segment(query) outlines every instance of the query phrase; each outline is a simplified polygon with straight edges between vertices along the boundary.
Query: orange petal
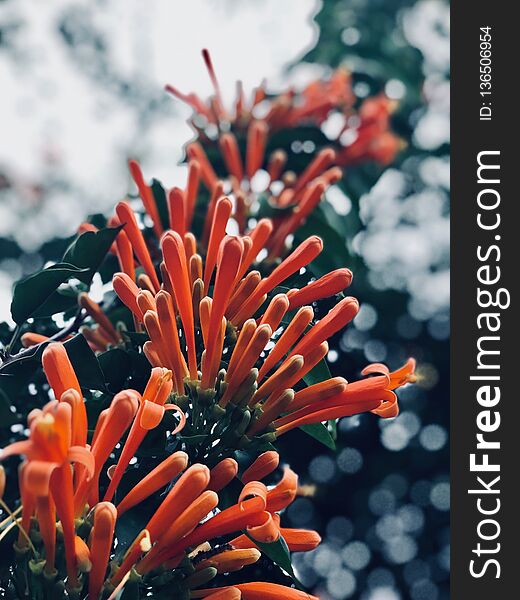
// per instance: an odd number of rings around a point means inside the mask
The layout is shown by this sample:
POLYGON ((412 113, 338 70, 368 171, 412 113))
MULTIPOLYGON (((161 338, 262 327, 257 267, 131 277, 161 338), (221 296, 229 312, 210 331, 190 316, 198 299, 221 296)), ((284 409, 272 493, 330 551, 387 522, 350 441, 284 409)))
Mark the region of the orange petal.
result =
POLYGON ((211 165, 203 148, 199 142, 193 142, 187 146, 187 154, 188 158, 197 160, 200 165, 201 171, 201 177, 205 184, 208 190, 212 190, 217 183, 218 179, 212 166, 211 165))
POLYGON ((178 233, 183 237, 186 231, 186 210, 184 193, 179 187, 173 187, 168 194, 168 204, 170 228, 178 233))
POLYGON ((238 472, 238 465, 237 461, 231 458, 226 458, 219 462, 216 466, 211 469, 210 481, 208 485, 208 489, 218 492, 229 484, 236 476, 238 472))
POLYGON ((39 344, 48 341, 50 338, 47 336, 31 332, 25 332, 21 337, 21 343, 24 348, 28 348, 39 344))
POLYGON ((109 319, 97 303, 92 300, 86 293, 81 293, 78 298, 79 305, 83 308, 104 331, 112 343, 117 344, 119 340, 119 335, 109 319))
POLYGON ((116 238, 116 245, 118 260, 121 270, 129 276, 135 282, 135 266, 132 245, 125 231, 121 230, 116 238))
POLYGON ((294 190, 296 194, 306 186, 311 181, 318 176, 330 166, 335 159, 335 151, 331 148, 325 148, 318 152, 317 154, 298 179, 294 190))
POLYGON ((169 293, 163 290, 158 293, 156 297, 157 311, 161 330, 170 345, 171 362, 175 377, 176 392, 181 396, 184 392, 184 379, 188 374, 187 366, 181 350, 178 329, 173 307, 172 299, 169 293))
POLYGON ((218 265, 211 309, 210 321, 208 330, 206 352, 206 360, 210 363, 212 362, 217 334, 222 324, 222 320, 231 294, 233 285, 240 263, 242 251, 242 246, 237 238, 228 238, 223 244, 222 255, 218 265))
POLYGON ((310 323, 314 315, 314 310, 310 307, 302 307, 297 312, 283 333, 277 341, 274 347, 264 361, 259 371, 258 379, 260 382, 275 365, 290 349, 310 323))
POLYGON ((240 183, 243 178, 243 167, 237 140, 233 133, 229 132, 230 133, 225 133, 220 136, 219 141, 220 146, 225 163, 228 170, 240 183))
POLYGON ((75 538, 75 551, 77 559, 78 568, 81 572, 85 573, 90 571, 92 566, 90 555, 90 551, 87 545, 82 538, 76 535, 75 538))
POLYGON ((30 493, 35 496, 45 496, 49 494, 49 489, 50 481, 53 471, 60 465, 57 463, 35 460, 30 460, 27 464, 24 470, 24 484, 30 493))
POLYGON ((308 530, 287 528, 281 528, 280 532, 291 552, 304 552, 314 550, 321 542, 321 538, 317 532, 312 530, 308 530))
POLYGON ((72 437, 71 444, 79 446, 85 446, 87 440, 88 426, 86 408, 82 395, 78 393, 75 389, 68 389, 62 395, 59 401, 68 403, 71 407, 72 411, 72 437))
POLYGON ((277 541, 280 537, 280 530, 272 514, 266 511, 264 514, 265 521, 259 525, 247 528, 248 534, 256 541, 263 543, 272 543, 277 541))
POLYGON ((88 600, 98 600, 105 578, 106 573, 111 550, 117 516, 117 510, 111 503, 105 502, 97 504, 94 514, 94 522, 91 537, 91 555, 92 567, 89 576, 89 585, 88 600))
POLYGON ((138 320, 142 322, 143 318, 143 313, 137 303, 137 297, 140 291, 133 279, 132 279, 125 273, 116 273, 113 277, 112 283, 114 290, 123 303, 125 304, 138 320))
POLYGON ((153 403, 147 400, 144 400, 142 411, 141 410, 140 424, 142 428, 149 430, 153 429, 158 426, 162 419, 164 415, 164 407, 153 403))
POLYGON ((246 484, 252 481, 259 481, 274 471, 278 466, 280 457, 277 451, 266 451, 259 456, 244 472, 241 476, 242 483, 246 484))
POLYGON ((288 467, 286 467, 282 478, 278 484, 268 492, 266 510, 272 513, 278 512, 286 507, 293 502, 297 494, 298 480, 298 475, 288 467))
POLYGON ((95 460, 93 455, 89 449, 85 447, 81 446, 73 446, 69 449, 67 457, 70 462, 74 463, 78 463, 82 465, 86 468, 87 475, 87 479, 91 479, 94 475, 95 469, 95 460))
POLYGON ((116 207, 116 212, 118 217, 125 228, 124 230, 130 241, 137 258, 147 274, 152 281, 156 291, 160 290, 160 286, 152 260, 142 233, 138 225, 133 211, 127 202, 120 202, 116 207))
POLYGON ((232 321, 245 300, 253 293, 261 280, 261 274, 257 271, 251 271, 239 282, 230 299, 226 312, 226 317, 231 321, 232 321))
POLYGON ((336 377, 325 381, 314 384, 296 392, 294 399, 289 408, 291 412, 295 411, 310 404, 318 403, 340 393, 346 389, 347 381, 341 377, 336 377))
POLYGON ((268 293, 281 283, 286 279, 307 265, 319 255, 323 248, 323 242, 318 236, 311 236, 304 241, 265 279, 260 282, 253 295, 247 300, 236 318, 237 322, 251 315, 251 311, 255 311, 255 304, 263 295, 268 293))
POLYGON ((54 502, 49 494, 45 496, 38 496, 36 500, 36 506, 39 529, 41 535, 44 542, 45 550, 45 573, 49 574, 53 573, 55 566, 56 530, 56 515, 54 502))
POLYGON ((78 586, 78 580, 77 571, 78 563, 76 554, 75 539, 74 514, 73 489, 72 472, 68 464, 64 464, 54 469, 50 481, 50 489, 55 503, 58 516, 61 522, 64 542, 68 582, 68 587, 75 588, 78 586))
POLYGON ((150 496, 173 480, 185 469, 188 463, 188 455, 182 451, 178 451, 167 458, 160 463, 132 488, 121 502, 117 505, 118 513, 120 515, 150 496))
POLYGON ((293 349, 289 355, 300 354, 305 355, 311 348, 315 347, 329 338, 351 321, 355 317, 359 310, 359 303, 354 297, 346 297, 333 307, 326 316, 317 323, 302 339, 293 349))
POLYGON ((291 290, 287 293, 290 303, 289 311, 305 304, 310 304, 315 301, 332 296, 341 292, 351 284, 352 278, 352 272, 348 269, 344 268, 333 271, 313 282, 298 290, 291 290))
POLYGON ((191 228, 199 186, 201 175, 201 166, 198 160, 193 159, 188 162, 188 180, 185 193, 186 205, 186 224, 187 230, 191 228))
POLYGON ((287 295, 283 293, 274 296, 268 306, 264 314, 261 318, 259 325, 266 323, 270 325, 272 330, 276 331, 289 307, 289 300, 287 295))
POLYGON ((251 179, 257 171, 261 168, 263 163, 268 131, 268 127, 264 121, 256 120, 252 120, 248 128, 247 136, 246 159, 246 173, 248 178, 251 179))
POLYGON ((130 172, 137 186, 146 211, 152 219, 154 230, 158 239, 162 235, 163 231, 157 206, 152 190, 145 182, 140 166, 136 160, 129 160, 129 166, 130 172))
POLYGON ((81 397, 81 389, 78 380, 71 363, 64 345, 57 342, 53 342, 46 347, 42 356, 42 366, 50 386, 53 390, 56 398, 60 399, 63 393, 70 389, 74 389, 81 397))
POLYGON ((166 266, 170 274, 175 274, 172 280, 176 304, 179 310, 183 326, 188 352, 188 362, 191 380, 197 380, 197 360, 196 356, 194 324, 193 308, 191 300, 191 290, 185 252, 182 239, 177 232, 168 232, 163 236, 162 243, 163 254, 166 266))
POLYGON ((271 395, 284 389, 291 385, 295 375, 301 371, 304 364, 304 358, 300 355, 295 355, 286 361, 261 385, 253 396, 249 404, 251 406, 253 406, 271 395))
POLYGON ((258 525, 266 521, 263 514, 265 506, 265 500, 260 497, 256 496, 242 502, 222 511, 202 524, 191 533, 168 549, 170 557, 178 556, 185 548, 194 547, 207 540, 222 536, 241 530, 246 527, 258 525))
POLYGON ((204 282, 206 294, 209 288, 211 279, 217 260, 218 252, 220 245, 226 234, 226 229, 232 210, 232 204, 228 197, 221 197, 216 203, 212 221, 205 263, 204 274, 204 282))
POLYGON ((210 479, 210 474, 209 470, 206 466, 199 464, 195 464, 183 473, 183 474, 175 484, 147 524, 146 528, 149 532, 152 541, 156 541, 165 530, 167 526, 183 512, 206 488, 210 479))

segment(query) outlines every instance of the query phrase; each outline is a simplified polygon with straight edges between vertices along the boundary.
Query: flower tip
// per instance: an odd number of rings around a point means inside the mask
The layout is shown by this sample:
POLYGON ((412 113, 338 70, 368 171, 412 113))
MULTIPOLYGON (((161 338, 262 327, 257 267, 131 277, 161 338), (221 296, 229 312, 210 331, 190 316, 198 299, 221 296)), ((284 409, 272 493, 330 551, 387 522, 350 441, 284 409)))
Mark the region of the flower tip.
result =
POLYGON ((323 248, 323 242, 322 238, 316 235, 313 235, 308 238, 307 242, 309 246, 314 246, 320 249, 320 252, 323 248))
MULTIPOLYGON (((6 476, 4 467, 0 464, 0 500, 1 498, 2 500, 5 489, 6 483, 6 476)), ((3 451, 3 449, 0 449, 0 460, 2 459, 3 451)))
POLYGON ((130 159, 128 162, 128 166, 132 177, 137 185, 144 183, 144 179, 142 171, 140 166, 136 159, 130 159))
POLYGON ((87 545, 83 539, 76 535, 74 539, 74 544, 78 567, 79 571, 84 573, 88 573, 92 568, 92 563, 90 557, 90 551, 87 545))

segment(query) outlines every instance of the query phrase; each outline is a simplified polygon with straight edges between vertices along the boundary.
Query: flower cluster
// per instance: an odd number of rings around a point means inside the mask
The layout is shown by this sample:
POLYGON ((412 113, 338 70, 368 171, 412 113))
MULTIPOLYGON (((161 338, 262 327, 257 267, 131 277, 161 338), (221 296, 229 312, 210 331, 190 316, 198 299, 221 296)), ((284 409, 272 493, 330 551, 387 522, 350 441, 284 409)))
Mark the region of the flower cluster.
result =
MULTIPOLYGON (((54 399, 28 415, 29 438, 6 446, 0 457, 24 456, 18 472, 21 506, 1 524, 0 539, 18 527, 10 584, 13 597, 115 599, 124 588, 133 586, 153 597, 265 600, 314 598, 297 589, 267 582, 240 582, 226 575, 257 562, 266 549, 278 544, 283 552, 312 550, 321 540, 316 532, 283 528, 280 515, 299 493, 297 476, 287 465, 276 483, 280 460, 275 445, 279 437, 296 428, 313 427, 328 435, 327 422, 367 411, 386 419, 398 415, 396 389, 415 380, 413 358, 394 373, 380 363, 365 367, 362 380, 347 382, 343 377, 311 377, 328 354, 330 338, 343 329, 359 312, 358 300, 344 294, 354 277, 346 266, 313 278, 311 265, 323 250, 323 240, 315 234, 295 244, 294 235, 319 204, 327 188, 343 177, 339 166, 371 158, 386 163, 397 151, 398 141, 389 130, 390 101, 382 97, 366 99, 357 108, 347 72, 338 69, 329 80, 314 82, 299 93, 292 90, 270 99, 261 85, 248 105, 240 85, 233 111, 225 109, 209 53, 203 54, 216 93, 206 104, 194 94, 183 95, 169 85, 168 90, 192 106, 198 139, 187 146, 188 174, 186 186, 165 190, 147 182, 137 161, 128 163, 144 209, 130 200, 121 201, 107 223, 115 237, 109 252, 117 258, 120 271, 113 274, 114 303, 101 307, 84 292, 78 295, 80 332, 98 357, 115 347, 125 349, 130 342, 147 366, 147 384, 139 389, 116 389, 101 400, 85 395, 64 345, 37 333, 24 331, 21 344, 43 350, 40 360, 54 399), (270 135, 306 123, 321 126, 333 111, 346 119, 338 141, 320 149, 301 171, 289 170, 290 158, 285 150, 271 147, 270 135), (159 440, 149 461, 139 454, 151 435, 159 440), (261 204, 268 207, 269 218, 261 216, 261 204), (140 513, 139 526, 128 517, 140 513), (139 474, 137 483, 131 484, 132 472, 139 474), (321 314, 324 299, 331 309, 321 314), (132 535, 124 541, 129 521, 132 535), (123 310, 127 324, 118 320, 123 310)), ((97 231, 93 224, 83 223, 79 232, 97 231)))
POLYGON ((413 378, 414 362, 410 361, 401 371, 402 377, 391 375, 381 364, 368 367, 365 373, 380 375, 349 384, 342 378, 332 378, 302 389, 303 378, 329 353, 328 339, 352 320, 360 308, 355 298, 346 296, 315 324, 312 302, 341 293, 351 283, 352 275, 348 268, 334 271, 302 288, 275 293, 279 286, 314 260, 324 248, 320 238, 312 236, 300 244, 265 277, 250 268, 273 230, 270 221, 259 222, 246 236, 227 236, 226 227, 231 211, 231 201, 225 196, 217 200, 212 218, 208 245, 202 258, 190 232, 186 232, 175 223, 162 237, 161 284, 134 214, 127 202, 120 202, 116 211, 133 252, 144 270, 140 288, 135 282, 135 268, 116 274, 113 279, 114 290, 133 314, 136 324, 144 327, 149 337, 142 348, 152 366, 169 368, 173 375, 173 388, 189 419, 189 435, 205 433, 203 456, 227 451, 236 443, 243 449, 255 438, 268 442, 296 427, 369 411, 388 418, 397 414, 397 399, 393 390, 413 378))
POLYGON ((131 577, 143 587, 159 590, 167 586, 180 597, 250 598, 271 597, 308 598, 307 594, 277 585, 262 583, 239 584, 233 588, 196 590, 221 574, 237 571, 261 558, 256 543, 273 543, 283 537, 291 551, 302 551, 314 548, 321 541, 316 532, 281 528, 279 514, 293 501, 298 492, 297 476, 288 467, 277 484, 268 488, 261 480, 277 469, 279 458, 275 451, 264 452, 240 475, 238 463, 229 457, 220 461, 211 469, 200 463, 190 464, 186 452, 176 451, 158 463, 127 493, 114 502, 114 497, 125 470, 147 432, 159 424, 166 410, 174 410, 179 416, 178 430, 184 425, 184 414, 171 402, 172 373, 166 369, 154 368, 143 395, 131 389, 116 394, 109 405, 99 416, 89 444, 85 405, 75 374, 63 345, 55 343, 46 347, 43 357, 43 366, 56 399, 29 415, 29 440, 12 443, 2 451, 2 460, 14 454, 25 455, 19 470, 19 483, 23 506, 15 548, 19 564, 30 564, 27 593, 32 594, 40 586, 60 590, 59 582, 65 581, 69 596, 96 600, 104 594, 113 598, 131 577), (126 550, 120 552, 114 544, 118 522, 128 512, 162 490, 166 490, 157 508, 126 550), (239 483, 237 501, 225 507, 218 494, 234 481, 239 483), (60 561, 62 546, 66 564, 60 561))
MULTIPOLYGON (((251 141, 262 140, 264 147, 268 133, 308 125, 320 127, 332 113, 340 117, 341 123, 329 144, 337 150, 331 161, 342 166, 352 165, 364 160, 371 160, 385 165, 393 161, 403 142, 390 130, 390 118, 396 104, 384 95, 369 97, 360 101, 354 94, 350 72, 341 67, 335 70, 328 79, 314 80, 301 90, 291 88, 281 94, 273 96, 269 95, 264 82, 253 91, 251 99, 247 101, 241 81, 237 82, 236 96, 232 107, 226 108, 222 98, 220 87, 209 52, 203 49, 203 58, 214 89, 214 95, 205 102, 195 93, 184 94, 171 84, 166 86, 167 91, 191 107, 194 113, 190 122, 202 144, 211 146, 217 139, 221 147, 229 173, 235 176, 240 172, 232 167, 241 165, 235 134, 241 138, 245 133, 247 140, 247 157, 249 162, 251 141)), ((280 169, 285 156, 276 151, 270 161, 273 167, 280 169)), ((193 147, 189 152, 200 152, 200 147, 193 147)))

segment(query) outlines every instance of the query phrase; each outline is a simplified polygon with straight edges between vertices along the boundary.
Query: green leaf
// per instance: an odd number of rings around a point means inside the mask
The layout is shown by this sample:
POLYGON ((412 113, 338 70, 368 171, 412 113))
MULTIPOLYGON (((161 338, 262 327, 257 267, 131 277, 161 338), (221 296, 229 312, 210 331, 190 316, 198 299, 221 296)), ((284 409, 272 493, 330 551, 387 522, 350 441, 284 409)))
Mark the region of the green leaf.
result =
POLYGON ((325 359, 322 359, 319 363, 308 372, 303 378, 304 382, 309 386, 328 380, 332 377, 327 363, 325 359))
POLYGON ((105 228, 95 232, 91 231, 87 231, 81 234, 69 247, 65 253, 63 261, 86 270, 78 279, 88 285, 105 257, 120 230, 122 226, 114 228, 105 228))
POLYGON ((156 203, 161 223, 164 229, 169 229, 169 221, 168 206, 166 197, 166 193, 163 186, 160 181, 154 178, 150 186, 156 203))
POLYGON ((275 542, 267 543, 258 542, 246 533, 259 549, 264 554, 291 577, 297 586, 301 589, 303 589, 303 587, 296 577, 292 566, 290 552, 286 542, 282 536, 275 542))
MULTIPOLYGON (((16 423, 18 420, 16 413, 11 410, 11 403, 6 393, 0 388, 0 428, 7 428, 16 423)), ((2 376, 6 377, 7 375, 2 376)))
POLYGON ((336 450, 336 445, 334 440, 331 434, 328 429, 324 424, 320 423, 313 423, 311 424, 307 424, 300 426, 299 430, 300 429, 308 435, 309 435, 324 445, 328 448, 332 450, 336 450))
POLYGON ((131 373, 131 360, 127 352, 119 348, 115 348, 103 353, 98 356, 98 361, 103 374, 105 383, 111 392, 116 393, 122 389, 127 379, 131 373))
POLYGON ((79 381, 81 387, 85 389, 92 390, 107 391, 106 388, 104 375, 98 360, 82 334, 78 334, 64 343, 68 355, 79 381))
POLYGON ((122 334, 124 338, 126 338, 134 344, 140 346, 145 345, 143 344, 150 339, 147 333, 142 332, 124 331, 122 334))
POLYGON ((50 266, 16 283, 13 292, 13 299, 11 305, 11 314, 13 319, 16 323, 21 324, 27 320, 42 305, 53 295, 61 284, 72 278, 79 278, 85 275, 88 269, 64 262, 50 266))

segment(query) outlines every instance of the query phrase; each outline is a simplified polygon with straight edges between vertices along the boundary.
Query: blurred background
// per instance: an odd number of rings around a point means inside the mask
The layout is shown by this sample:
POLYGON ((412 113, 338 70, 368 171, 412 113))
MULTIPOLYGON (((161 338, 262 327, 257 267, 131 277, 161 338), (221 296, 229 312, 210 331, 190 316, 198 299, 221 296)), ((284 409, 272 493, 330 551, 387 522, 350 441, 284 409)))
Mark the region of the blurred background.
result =
POLYGON ((386 169, 370 166, 348 170, 343 185, 332 190, 327 199, 342 218, 359 223, 359 230, 344 243, 355 255, 355 280, 350 292, 361 300, 361 309, 353 324, 334 340, 328 357, 333 374, 353 379, 367 362, 384 362, 394 369, 411 355, 419 360, 419 383, 401 390, 401 414, 387 422, 365 415, 340 421, 336 454, 306 436, 302 444, 288 444, 284 450, 309 493, 292 504, 285 519, 294 527, 318 528, 325 542, 314 552, 294 556, 298 577, 323 600, 440 600, 448 598, 449 558, 448 386, 449 344, 449 5, 442 0, 263 0, 194 0, 175 4, 166 0, 48 0, 0 0, 0 321, 8 321, 12 283, 60 256, 80 222, 89 214, 108 211, 125 194, 130 182, 125 162, 129 156, 140 158, 144 170, 170 186, 183 179, 182 146, 193 135, 185 122, 191 111, 162 92, 165 82, 207 97, 212 91, 199 53, 202 47, 210 48, 225 97, 231 98, 237 78, 249 89, 266 77, 270 92, 285 89, 289 84, 302 85, 342 64, 353 72, 357 97, 368 95, 376 84, 399 103, 393 126, 407 145, 396 161, 386 169))

